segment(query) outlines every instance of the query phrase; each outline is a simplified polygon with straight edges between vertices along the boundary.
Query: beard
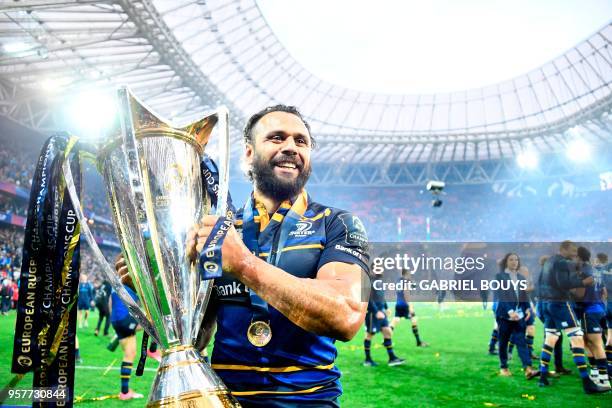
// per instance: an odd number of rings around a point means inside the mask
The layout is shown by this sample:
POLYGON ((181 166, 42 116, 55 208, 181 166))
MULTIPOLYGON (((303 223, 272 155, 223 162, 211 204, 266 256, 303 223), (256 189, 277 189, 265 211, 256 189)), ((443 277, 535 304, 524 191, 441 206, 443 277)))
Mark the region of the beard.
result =
POLYGON ((251 174, 257 188, 265 196, 281 201, 291 199, 300 193, 308 180, 311 173, 311 166, 305 168, 300 159, 296 156, 280 155, 270 160, 265 159, 256 153, 254 159, 251 174), (275 165, 283 162, 289 162, 295 164, 298 171, 298 176, 294 179, 287 179, 278 177, 274 171, 275 165))

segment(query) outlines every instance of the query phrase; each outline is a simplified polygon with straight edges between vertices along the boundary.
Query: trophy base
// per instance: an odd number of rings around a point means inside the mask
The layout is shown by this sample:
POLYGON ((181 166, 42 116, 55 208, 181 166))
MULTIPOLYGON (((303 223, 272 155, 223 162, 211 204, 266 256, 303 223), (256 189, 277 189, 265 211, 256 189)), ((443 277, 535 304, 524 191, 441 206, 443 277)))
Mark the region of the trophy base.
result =
POLYGON ((204 362, 199 352, 191 346, 178 346, 163 351, 162 359, 156 375, 148 401, 147 407, 164 408, 172 407, 181 408, 219 408, 240 407, 238 401, 234 398, 208 364, 204 362))
POLYGON ((200 391, 195 391, 182 394, 176 397, 169 397, 156 401, 148 402, 147 407, 150 408, 165 408, 169 407, 178 408, 211 408, 234 407, 240 407, 239 403, 226 391, 218 394, 206 393, 206 394, 200 391))

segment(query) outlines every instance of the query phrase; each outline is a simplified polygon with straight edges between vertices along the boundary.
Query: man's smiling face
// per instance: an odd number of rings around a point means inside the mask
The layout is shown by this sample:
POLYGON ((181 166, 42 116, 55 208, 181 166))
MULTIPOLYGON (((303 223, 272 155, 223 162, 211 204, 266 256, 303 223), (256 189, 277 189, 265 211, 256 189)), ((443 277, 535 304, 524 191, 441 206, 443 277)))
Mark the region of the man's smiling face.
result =
POLYGON ((266 196, 279 200, 284 200, 292 198, 302 190, 311 173, 310 159, 312 144, 308 129, 299 117, 291 113, 280 111, 275 111, 266 114, 258 121, 253 129, 253 144, 247 144, 246 155, 246 162, 252 170, 253 178, 257 189, 266 196))

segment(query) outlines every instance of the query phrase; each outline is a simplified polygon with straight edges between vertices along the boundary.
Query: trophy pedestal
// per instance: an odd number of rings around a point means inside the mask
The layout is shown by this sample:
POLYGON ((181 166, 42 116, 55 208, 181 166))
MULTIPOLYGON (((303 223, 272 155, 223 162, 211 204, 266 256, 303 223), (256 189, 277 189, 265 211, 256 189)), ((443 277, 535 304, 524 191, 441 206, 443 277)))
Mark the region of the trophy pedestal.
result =
POLYGON ((206 364, 199 353, 192 346, 177 346, 163 351, 162 358, 150 395, 147 407, 206 408, 240 407, 240 405, 230 393, 207 363, 206 364))

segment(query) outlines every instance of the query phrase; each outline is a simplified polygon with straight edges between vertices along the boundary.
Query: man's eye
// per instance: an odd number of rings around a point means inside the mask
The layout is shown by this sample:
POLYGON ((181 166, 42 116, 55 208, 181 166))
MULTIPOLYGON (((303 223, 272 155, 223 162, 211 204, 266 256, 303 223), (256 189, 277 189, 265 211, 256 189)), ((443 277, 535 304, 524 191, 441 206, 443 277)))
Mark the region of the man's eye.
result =
POLYGON ((282 140, 282 136, 280 135, 273 135, 269 138, 272 140, 276 141, 280 141, 282 140))

